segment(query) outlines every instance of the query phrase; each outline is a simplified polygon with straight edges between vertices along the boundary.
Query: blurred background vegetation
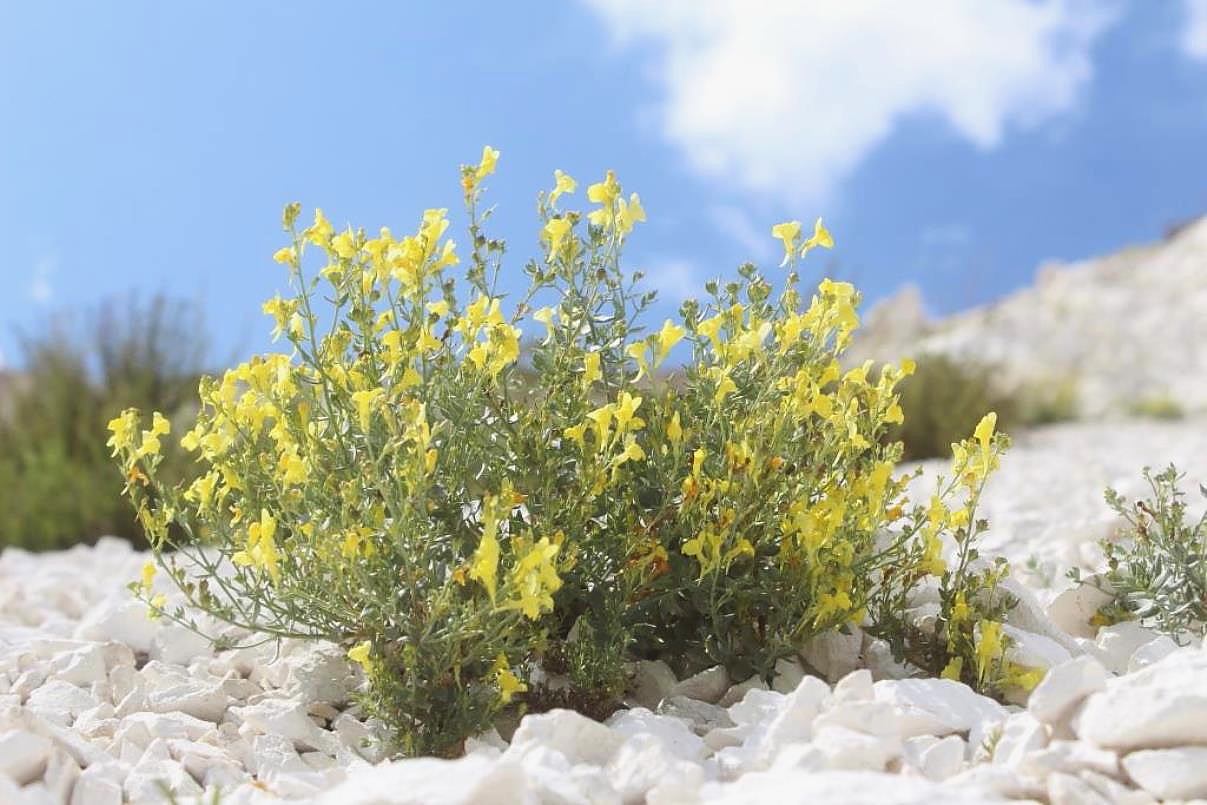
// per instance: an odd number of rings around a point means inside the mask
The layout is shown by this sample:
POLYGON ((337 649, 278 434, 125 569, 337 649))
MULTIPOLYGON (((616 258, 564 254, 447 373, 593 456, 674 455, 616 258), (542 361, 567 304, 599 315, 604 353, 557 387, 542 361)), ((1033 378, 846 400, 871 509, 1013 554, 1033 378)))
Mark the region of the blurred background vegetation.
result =
POLYGON ((33 332, 18 333, 20 371, 0 373, 0 547, 11 545, 36 550, 59 549, 113 534, 145 547, 145 537, 121 491, 124 481, 106 446, 106 423, 126 407, 161 411, 174 421, 173 438, 165 440, 164 479, 183 479, 196 473, 193 462, 177 443, 196 415, 197 386, 210 346, 199 304, 157 295, 148 299, 109 300, 82 314, 52 316, 33 332))

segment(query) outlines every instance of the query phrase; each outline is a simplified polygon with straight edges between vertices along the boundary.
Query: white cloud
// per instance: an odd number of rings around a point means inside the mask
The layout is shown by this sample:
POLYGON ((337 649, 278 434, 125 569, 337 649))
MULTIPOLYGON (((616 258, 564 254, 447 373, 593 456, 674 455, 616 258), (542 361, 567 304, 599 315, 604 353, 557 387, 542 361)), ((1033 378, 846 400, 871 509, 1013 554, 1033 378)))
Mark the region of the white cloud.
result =
POLYGON ((28 289, 29 298, 40 305, 48 303, 54 298, 54 288, 51 282, 51 276, 55 267, 54 258, 44 257, 36 264, 28 289))
POLYGON ((771 246, 775 242, 770 233, 770 226, 762 228, 756 226, 748 214, 738 207, 726 205, 716 205, 709 212, 709 216, 717 229, 739 245, 743 251, 742 259, 758 262, 770 259, 775 253, 771 246))
POLYGON ((644 284, 657 292, 660 301, 677 304, 691 297, 701 297, 703 293, 703 281, 699 279, 700 273, 696 264, 692 261, 680 258, 656 258, 649 261, 648 268, 644 269, 645 277, 644 284))
POLYGON ((665 137, 684 151, 690 164, 700 173, 797 204, 823 200, 910 114, 931 113, 946 121, 959 136, 980 148, 993 148, 1011 128, 1030 129, 1070 111, 1092 76, 1091 47, 1100 34, 1120 16, 1116 0, 930 0, 923 4, 890 0, 807 2, 800 0, 589 0, 623 45, 650 40, 658 53, 654 74, 665 93, 659 121, 665 137))
POLYGON ((1198 60, 1207 61, 1207 0, 1185 0, 1186 22, 1181 43, 1183 51, 1188 57, 1198 60))

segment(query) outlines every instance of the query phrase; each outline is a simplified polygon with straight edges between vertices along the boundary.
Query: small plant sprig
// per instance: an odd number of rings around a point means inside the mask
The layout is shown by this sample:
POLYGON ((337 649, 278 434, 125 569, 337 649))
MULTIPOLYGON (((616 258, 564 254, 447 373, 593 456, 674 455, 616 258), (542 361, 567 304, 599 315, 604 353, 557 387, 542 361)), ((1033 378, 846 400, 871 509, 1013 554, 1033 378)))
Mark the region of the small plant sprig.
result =
MULTIPOLYGON (((1096 584, 1114 596, 1114 600, 1100 611, 1099 618, 1104 623, 1140 619, 1179 640, 1190 634, 1203 635, 1207 630, 1207 513, 1195 520, 1187 520, 1185 494, 1178 486, 1184 475, 1172 465, 1155 475, 1146 467, 1142 472, 1152 494, 1145 500, 1129 501, 1112 488, 1105 492, 1106 503, 1126 520, 1126 526, 1118 539, 1103 540, 1101 544, 1107 560, 1107 570, 1096 584)), ((1080 574, 1073 570, 1069 576, 1080 582, 1080 574)), ((1200 492, 1207 498, 1207 488, 1200 485, 1200 492)))
POLYGON ((342 644, 370 679, 370 708, 391 726, 403 753, 452 755, 505 711, 557 704, 604 716, 620 704, 628 658, 663 658, 682 676, 720 663, 735 677, 765 676, 816 634, 861 623, 883 631, 917 586, 938 579, 953 638, 927 650, 938 669, 963 656, 971 682, 990 684, 981 668, 1001 651, 987 620, 1002 608, 978 595, 988 578, 975 569, 976 501, 1006 442, 987 415, 971 439, 954 445, 954 478, 926 505, 911 505, 894 470, 902 448, 882 437, 903 415, 894 388, 914 368, 910 361, 871 373, 871 363, 843 370, 840 359, 858 325, 858 293, 851 284, 823 278, 812 295, 799 291, 798 260, 833 241, 819 218, 807 237, 795 220, 771 229, 784 246, 784 280, 774 283, 748 263, 732 283, 708 282, 706 301, 689 300, 656 330, 644 331, 641 318, 654 299, 620 263, 623 243, 646 214, 636 193, 625 195, 613 173, 587 188, 588 212, 563 207, 578 182, 557 170, 553 189, 538 198, 540 258, 527 262, 528 291, 508 300, 496 289, 505 245, 486 235, 481 182, 494 171, 499 153, 487 147, 479 164, 461 167, 470 246, 463 284, 445 274, 461 261, 444 209, 427 210, 413 235, 336 230, 321 211, 302 229, 296 204, 283 213, 289 241, 274 257, 288 268, 294 296, 269 299, 263 307, 293 350, 258 357, 200 385, 201 412, 180 444, 200 455, 206 471, 189 485, 166 486, 158 476, 161 445, 172 425, 156 412, 148 429, 136 410, 111 421, 111 445, 138 515, 153 538, 158 560, 191 605, 167 610, 147 581, 132 586, 157 613, 194 627, 197 609, 261 636, 322 638, 342 644), (649 380, 681 343, 691 355, 674 392, 655 393, 649 380), (537 683, 539 671, 565 673, 570 687, 553 694, 537 683), (942 559, 944 539, 958 546, 954 567, 942 559))

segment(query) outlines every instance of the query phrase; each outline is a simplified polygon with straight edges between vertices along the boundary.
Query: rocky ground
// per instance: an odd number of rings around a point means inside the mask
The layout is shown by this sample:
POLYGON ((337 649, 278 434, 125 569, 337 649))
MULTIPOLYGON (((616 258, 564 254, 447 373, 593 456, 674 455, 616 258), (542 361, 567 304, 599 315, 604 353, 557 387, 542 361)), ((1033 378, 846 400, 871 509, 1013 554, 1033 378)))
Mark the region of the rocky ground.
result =
POLYGON ((1131 623, 1094 631, 1086 622, 1097 602, 1086 591, 1070 592, 1062 573, 1071 563, 1096 570, 1094 541, 1110 532, 1114 519, 1100 497, 1106 484, 1131 494, 1141 492, 1140 467, 1177 461, 1194 482, 1207 476, 1207 422, 1066 424, 1021 437, 992 482, 983 507, 993 526, 984 543, 1018 567, 1014 590, 1022 600, 1009 625, 1023 661, 1052 669, 1027 702, 1004 706, 952 681, 914 678, 892 661, 885 646, 855 635, 816 641, 798 662, 783 662, 773 685, 727 679, 719 668, 679 681, 660 663, 637 665, 631 707, 601 724, 565 710, 525 718, 508 743, 495 733, 473 741, 463 759, 387 761, 376 741, 379 730, 348 701, 359 676, 336 646, 291 642, 218 653, 186 629, 150 620, 123 586, 137 577, 145 558, 115 541, 41 557, 10 549, 0 555, 0 803, 105 803, 197 800, 221 790, 223 803, 301 800, 329 803, 570 803, 807 802, 928 803, 1010 801, 1120 804, 1207 798, 1207 650, 1197 644, 1182 648, 1131 623))

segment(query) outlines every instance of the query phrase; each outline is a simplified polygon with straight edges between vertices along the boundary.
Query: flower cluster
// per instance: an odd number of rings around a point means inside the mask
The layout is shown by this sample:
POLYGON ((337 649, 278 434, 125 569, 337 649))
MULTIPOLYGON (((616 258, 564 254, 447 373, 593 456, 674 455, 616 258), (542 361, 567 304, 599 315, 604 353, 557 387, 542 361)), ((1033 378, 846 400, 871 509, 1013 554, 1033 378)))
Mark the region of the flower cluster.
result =
MULTIPOLYGON (((820 219, 803 242, 798 221, 776 226, 788 271, 778 292, 752 265, 741 266, 739 282, 706 284, 707 302, 691 300, 653 332, 641 328, 653 296, 620 268, 622 246, 646 214, 637 193, 625 194, 613 172, 586 189, 587 211, 562 208, 579 184, 560 170, 539 203, 541 255, 526 266, 530 288, 517 299, 496 290, 504 244, 484 233, 483 186, 500 156, 490 147, 460 174, 469 222, 468 253, 447 237, 447 210, 428 209, 411 235, 336 228, 320 210, 300 229, 298 205, 287 206, 282 222, 290 240, 274 257, 287 267, 294 295, 265 302, 274 337, 287 339, 291 351, 260 356, 201 384, 198 422, 180 441, 207 469, 186 487, 167 487, 157 481, 155 457, 171 426, 157 413, 145 432, 133 410, 113 421, 111 443, 128 477, 127 493, 156 529, 160 562, 196 607, 259 634, 324 638, 342 643, 370 680, 369 704, 395 728, 403 751, 451 753, 505 708, 542 706, 548 695, 531 671, 561 666, 570 677, 569 703, 615 704, 623 693, 625 657, 663 657, 685 674, 719 662, 735 675, 764 674, 815 634, 855 623, 875 630, 925 579, 940 579, 953 603, 967 596, 975 501, 1004 444, 988 418, 968 443, 956 446, 957 478, 926 505, 912 505, 894 468, 901 449, 884 435, 903 416, 893 388, 914 365, 845 367, 840 358, 859 322, 855 287, 825 278, 805 299, 796 264, 809 250, 834 244, 820 219), (669 380, 665 366, 677 348, 691 353, 669 380), (960 545, 955 569, 944 560, 944 540, 960 545), (445 273, 465 260, 463 283, 445 273), (173 540, 170 522, 188 539, 173 540), (967 505, 950 504, 962 489, 967 505), (334 309, 314 309, 323 296, 334 309)), ((992 628, 967 603, 970 642, 954 639, 936 649, 943 663, 993 648, 992 628)), ((191 624, 190 610, 163 613, 191 624)))

